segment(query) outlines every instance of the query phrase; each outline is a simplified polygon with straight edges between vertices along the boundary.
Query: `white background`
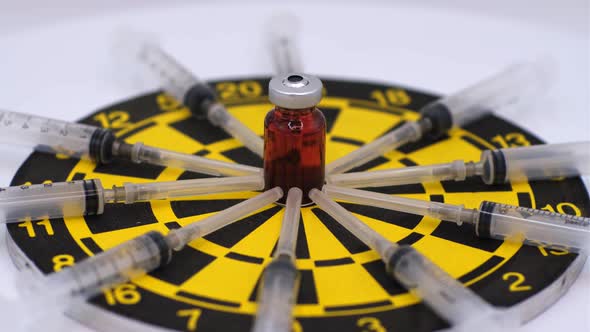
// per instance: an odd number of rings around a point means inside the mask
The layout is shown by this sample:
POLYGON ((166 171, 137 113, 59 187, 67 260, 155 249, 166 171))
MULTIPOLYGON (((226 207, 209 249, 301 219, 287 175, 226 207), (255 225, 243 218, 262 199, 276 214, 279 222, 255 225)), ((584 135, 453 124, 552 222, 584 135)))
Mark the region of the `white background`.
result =
MULTIPOLYGON (((0 0, 0 108, 44 115, 67 120, 76 120, 101 107, 146 91, 150 87, 127 84, 124 68, 114 66, 110 50, 114 30, 121 26, 129 26, 156 34, 166 49, 176 56, 195 73, 206 79, 271 73, 271 67, 263 32, 266 21, 273 12, 289 9, 301 17, 300 43, 307 71, 327 76, 399 83, 441 93, 449 93, 490 74, 515 60, 532 59, 540 55, 549 55, 556 59, 559 74, 550 93, 539 97, 542 102, 534 109, 511 115, 516 122, 549 142, 561 142, 590 139, 589 77, 590 41, 588 0, 556 1, 489 1, 485 3, 466 0, 451 1, 347 2, 343 1, 313 2, 302 1, 286 7, 279 2, 263 1, 247 5, 237 1, 212 2, 106 0, 95 2, 68 0, 11 2, 0 0)), ((524 331, 590 331, 590 267, 587 263, 582 273, 569 292, 548 310, 519 330, 524 331)), ((0 185, 7 185, 30 151, 4 146, 0 158, 0 185)), ((14 270, 4 249, 0 249, 0 295, 15 297, 11 282, 14 270)), ((87 331, 83 327, 75 326, 74 331, 87 331)), ((3 318, 3 328, 11 321, 3 318)))

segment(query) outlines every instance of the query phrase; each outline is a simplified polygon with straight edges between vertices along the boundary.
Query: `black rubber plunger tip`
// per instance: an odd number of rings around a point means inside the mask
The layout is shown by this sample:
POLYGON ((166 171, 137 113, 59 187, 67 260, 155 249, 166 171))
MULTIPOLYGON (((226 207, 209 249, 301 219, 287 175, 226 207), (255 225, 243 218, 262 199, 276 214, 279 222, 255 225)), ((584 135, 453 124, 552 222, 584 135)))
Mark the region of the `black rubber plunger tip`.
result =
POLYGON ((431 138, 437 139, 444 135, 453 125, 452 115, 449 109, 443 104, 439 102, 434 102, 425 106, 421 111, 422 118, 428 119, 431 124, 431 129, 426 135, 431 138))
POLYGON ((205 84, 199 83, 190 88, 185 95, 183 103, 187 106, 193 115, 197 118, 206 118, 207 114, 208 106, 216 100, 216 95, 212 88, 205 84))
POLYGON ((92 134, 89 146, 89 152, 90 158, 98 164, 105 164, 110 163, 113 159, 113 155, 112 151, 115 138, 114 134, 108 129, 97 128, 93 134, 92 134))

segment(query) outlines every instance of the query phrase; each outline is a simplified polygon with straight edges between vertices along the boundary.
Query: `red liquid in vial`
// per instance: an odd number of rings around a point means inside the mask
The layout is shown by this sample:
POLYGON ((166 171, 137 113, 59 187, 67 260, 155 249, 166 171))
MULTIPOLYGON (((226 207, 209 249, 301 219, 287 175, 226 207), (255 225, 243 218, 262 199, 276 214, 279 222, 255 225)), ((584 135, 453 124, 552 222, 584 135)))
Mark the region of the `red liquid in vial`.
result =
POLYGON ((312 202, 308 197, 308 192, 314 188, 321 189, 324 183, 325 167, 325 142, 326 124, 325 119, 321 111, 315 107, 295 110, 281 108, 277 106, 267 114, 265 119, 264 146, 264 166, 265 190, 278 186, 282 188, 285 195, 279 202, 284 203, 286 199, 286 194, 291 187, 299 187, 303 192, 303 204, 308 204, 312 202))

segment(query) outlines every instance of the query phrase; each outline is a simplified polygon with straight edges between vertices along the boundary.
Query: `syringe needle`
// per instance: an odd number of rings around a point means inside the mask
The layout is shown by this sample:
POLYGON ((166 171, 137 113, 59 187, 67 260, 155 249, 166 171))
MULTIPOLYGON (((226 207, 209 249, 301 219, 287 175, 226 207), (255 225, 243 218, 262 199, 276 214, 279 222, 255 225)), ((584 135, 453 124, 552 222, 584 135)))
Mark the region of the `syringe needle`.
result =
POLYGON ((355 188, 381 187, 421 183, 425 183, 437 181, 452 180, 459 181, 464 180, 468 177, 478 173, 475 172, 484 168, 477 168, 478 164, 470 163, 466 163, 460 160, 457 160, 450 163, 419 166, 414 166, 374 171, 344 173, 342 174, 330 174, 326 176, 326 182, 332 185, 355 188))
POLYGON ((485 184, 499 184, 511 181, 534 180, 543 180, 561 177, 571 177, 585 175, 590 175, 590 142, 576 142, 570 143, 540 145, 494 150, 484 150, 479 161, 475 163, 458 160, 449 163, 408 167, 375 171, 328 175, 326 181, 330 184, 345 187, 361 188, 411 184, 450 180, 461 181, 472 176, 480 176, 485 184))
POLYGON ((50 218, 76 217, 103 214, 105 203, 125 203, 129 204, 141 201, 184 198, 205 194, 262 190, 264 186, 264 178, 260 175, 252 176, 194 179, 165 182, 137 183, 126 183, 122 186, 115 186, 111 189, 104 189, 100 179, 81 180, 9 187, 0 189, 0 223, 7 223, 50 218))
POLYGON ((298 188, 291 188, 288 193, 285 212, 276 252, 272 261, 264 270, 262 280, 257 313, 252 332, 290 332, 292 327, 292 311, 299 285, 299 274, 295 265, 295 249, 299 223, 302 198, 302 191, 298 188))
POLYGON ((513 65, 494 76, 456 93, 440 99, 427 105, 420 110, 421 118, 416 122, 407 122, 395 130, 389 133, 341 158, 334 161, 327 166, 327 174, 341 173, 363 164, 389 151, 397 148, 407 143, 416 141, 426 135, 436 138, 441 137, 453 126, 462 126, 481 117, 486 114, 517 105, 524 105, 537 96, 538 90, 546 88, 549 78, 547 78, 548 64, 540 62, 513 65))
POLYGON ((313 189, 310 193, 310 198, 322 209, 368 246, 379 254, 385 265, 388 275, 396 279, 405 287, 419 296, 438 314, 453 325, 463 326, 484 320, 497 326, 513 323, 506 320, 506 316, 475 294, 410 246, 405 245, 399 246, 391 242, 381 235, 373 230, 341 206, 317 189, 313 189))
POLYGON ((145 163, 189 170, 195 172, 217 176, 238 176, 258 174, 262 174, 262 169, 255 167, 239 164, 235 164, 188 154, 147 146, 139 142, 132 145, 122 142, 115 141, 113 145, 113 154, 117 159, 128 160, 137 163, 145 163))
POLYGON ((151 271, 165 266, 171 260, 174 250, 179 250, 192 241, 239 220, 273 202, 282 197, 282 190, 277 187, 199 221, 171 231, 165 236, 157 231, 152 231, 125 242, 115 247, 83 260, 68 268, 49 275, 38 281, 25 286, 29 293, 23 300, 35 308, 50 305, 65 309, 72 299, 87 298, 96 294, 102 290, 143 275, 151 271))
POLYGON ((143 145, 142 143, 128 144, 116 138, 112 131, 94 126, 69 122, 21 113, 5 111, 0 111, 0 143, 29 146, 38 151, 50 153, 61 153, 73 157, 92 160, 99 164, 106 164, 111 162, 115 159, 184 169, 196 172, 217 176, 223 175, 230 176, 261 174, 260 168, 220 161, 143 145))
POLYGON ((283 196, 283 191, 278 187, 276 187, 243 202, 237 204, 230 208, 217 213, 214 216, 207 218, 207 222, 200 222, 191 224, 179 229, 172 230, 167 236, 167 243, 175 250, 179 250, 191 241, 195 239, 206 235, 218 229, 227 225, 227 220, 233 220, 238 219, 260 208, 278 200, 283 196))
POLYGON ((590 247, 590 218, 561 214, 552 212, 485 201, 480 204, 479 209, 466 209, 461 205, 433 202, 376 193, 362 190, 326 185, 323 189, 326 194, 335 199, 402 212, 432 217, 442 220, 455 222, 459 225, 465 223, 474 225, 476 234, 481 237, 515 241, 523 241, 527 244, 537 245, 542 244, 550 246, 554 245, 567 247, 571 251, 588 251, 590 247))
POLYGON ((127 45, 123 48, 116 48, 120 51, 125 50, 127 54, 116 54, 120 56, 130 58, 142 65, 142 74, 148 78, 156 79, 165 91, 186 105, 195 117, 208 119, 214 125, 220 127, 242 143, 249 149, 260 156, 263 156, 263 140, 231 114, 227 110, 217 99, 216 93, 204 82, 194 75, 169 54, 153 41, 142 40, 143 36, 130 32, 123 40, 127 45))
POLYGON ((303 73, 303 66, 296 40, 297 34, 300 27, 297 17, 290 13, 280 13, 282 14, 273 15, 269 21, 267 26, 269 37, 269 45, 275 70, 274 74, 277 76, 283 76, 292 73, 303 73))

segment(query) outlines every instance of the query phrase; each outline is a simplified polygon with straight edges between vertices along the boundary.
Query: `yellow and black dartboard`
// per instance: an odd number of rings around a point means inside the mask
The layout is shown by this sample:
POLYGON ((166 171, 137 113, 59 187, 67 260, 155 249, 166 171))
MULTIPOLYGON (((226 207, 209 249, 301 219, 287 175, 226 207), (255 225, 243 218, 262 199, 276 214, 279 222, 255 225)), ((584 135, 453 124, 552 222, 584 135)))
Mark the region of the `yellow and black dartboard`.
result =
MULTIPOLYGON (((162 328, 192 331, 249 331, 254 316, 261 272, 271 258, 279 235, 283 206, 272 206, 194 242, 178 253, 166 268, 108 290, 93 298, 78 317, 83 320, 92 311, 94 327, 105 330, 117 328, 145 331, 162 328)), ((346 331, 369 332, 400 331, 431 331, 448 326, 414 296, 386 276, 383 264, 377 255, 318 207, 303 207, 297 245, 297 265, 302 277, 295 312, 294 331, 346 331)), ((401 244, 410 244, 492 304, 520 311, 523 318, 528 319, 540 312, 560 296, 575 279, 583 263, 583 258, 564 249, 524 246, 517 244, 477 238, 472 230, 430 218, 395 212, 373 207, 343 203, 346 208, 387 238, 401 244)), ((151 230, 167 231, 199 220, 253 196, 255 192, 207 195, 179 201, 158 201, 128 205, 108 205, 101 216, 47 220, 8 225, 15 261, 30 261, 44 273, 51 273, 151 230)), ((262 160, 225 133, 204 120, 194 119, 185 107, 165 93, 155 92, 100 110, 81 121, 111 129, 122 139, 220 160, 262 167, 262 160)), ((334 160, 375 139, 402 124, 418 118, 416 110, 436 98, 432 95, 398 86, 325 79, 325 97, 320 105, 327 121, 327 162, 334 160)), ((590 205, 587 192, 579 179, 487 186, 478 180, 385 187, 371 190, 421 199, 477 207, 483 199, 571 214, 588 215, 590 205)), ((444 162, 460 159, 478 160, 481 150, 542 143, 539 139, 515 125, 493 115, 464 128, 456 128, 437 141, 426 140, 404 146, 355 169, 361 170, 393 168, 444 162)), ((199 174, 161 167, 131 164, 94 165, 90 162, 34 152, 21 167, 11 185, 98 178, 108 187, 126 182, 165 181, 204 177, 199 174)), ((264 116, 271 107, 267 100, 267 77, 211 82, 230 112, 261 136, 264 116)))

